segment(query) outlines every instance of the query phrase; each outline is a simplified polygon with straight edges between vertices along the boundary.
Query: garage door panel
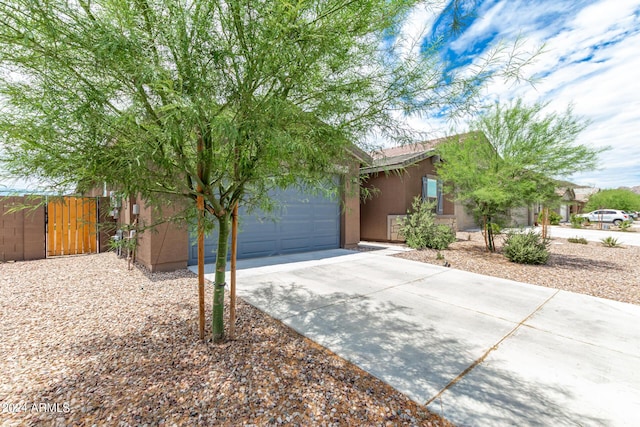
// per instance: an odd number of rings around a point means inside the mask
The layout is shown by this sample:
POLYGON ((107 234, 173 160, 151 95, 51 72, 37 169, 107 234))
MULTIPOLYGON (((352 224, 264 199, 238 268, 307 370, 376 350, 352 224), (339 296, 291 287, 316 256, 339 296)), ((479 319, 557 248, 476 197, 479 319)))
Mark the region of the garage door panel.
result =
POLYGON ((308 249, 309 245, 309 239, 302 237, 296 238, 281 238, 281 246, 282 250, 297 250, 304 251, 308 249))
MULTIPOLYGON (((295 188, 278 192, 273 195, 283 206, 274 213, 253 212, 249 214, 241 208, 239 213, 240 217, 238 240, 238 258, 247 258, 287 254, 317 250, 338 248, 340 243, 340 209, 339 202, 322 196, 304 194, 295 188)), ((217 246, 217 230, 205 239, 205 262, 210 263, 215 262, 215 253, 217 246)), ((189 264, 197 264, 197 237, 192 234, 189 264)))

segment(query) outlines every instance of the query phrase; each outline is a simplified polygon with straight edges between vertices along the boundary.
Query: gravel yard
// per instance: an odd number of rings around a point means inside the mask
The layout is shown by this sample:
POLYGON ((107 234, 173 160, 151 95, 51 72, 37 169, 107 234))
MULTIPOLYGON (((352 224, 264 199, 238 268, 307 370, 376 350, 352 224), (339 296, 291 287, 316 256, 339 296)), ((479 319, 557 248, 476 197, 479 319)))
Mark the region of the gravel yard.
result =
MULTIPOLYGON (((0 426, 40 425, 201 426, 226 425, 401 425, 446 426, 451 425, 380 381, 241 301, 238 305, 237 340, 215 345, 197 340, 197 279, 189 271, 161 274, 150 274, 138 268, 128 271, 126 261, 109 253, 94 255, 0 264, 0 405, 0 426)), ((210 286, 207 290, 208 312, 212 296, 210 286)))
MULTIPOLYGON (((590 242, 586 244, 570 243, 566 239, 552 238, 549 250, 551 255, 547 265, 523 265, 510 262, 501 253, 486 253, 482 234, 478 232, 457 232, 458 241, 453 243, 448 250, 439 251, 443 259, 438 259, 438 251, 429 249, 402 253, 396 256, 413 260, 442 265, 446 261, 453 268, 543 286, 634 304, 640 305, 640 246, 604 247, 600 242, 590 242)), ((498 236, 496 243, 500 250, 502 239, 498 236)))

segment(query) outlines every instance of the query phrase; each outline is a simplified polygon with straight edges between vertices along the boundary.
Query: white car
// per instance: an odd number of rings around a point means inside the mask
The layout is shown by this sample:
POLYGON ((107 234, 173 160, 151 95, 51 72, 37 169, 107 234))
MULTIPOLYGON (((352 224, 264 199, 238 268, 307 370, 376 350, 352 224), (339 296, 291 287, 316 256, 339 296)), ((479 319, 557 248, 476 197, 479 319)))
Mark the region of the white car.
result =
POLYGON ((583 218, 590 222, 605 222, 612 223, 617 226, 623 222, 631 219, 630 215, 625 212, 620 210, 606 209, 600 209, 589 213, 576 215, 576 217, 583 218))

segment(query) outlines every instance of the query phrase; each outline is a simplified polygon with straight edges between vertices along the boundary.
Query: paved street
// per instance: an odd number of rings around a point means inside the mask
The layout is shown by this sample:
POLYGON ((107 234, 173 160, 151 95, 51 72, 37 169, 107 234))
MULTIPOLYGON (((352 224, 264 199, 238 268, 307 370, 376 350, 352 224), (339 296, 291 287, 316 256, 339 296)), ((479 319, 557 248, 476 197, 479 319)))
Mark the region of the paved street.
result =
MULTIPOLYGON (((615 237, 621 244, 626 245, 640 246, 640 227, 635 226, 633 232, 626 232, 607 230, 606 229, 600 230, 589 228, 583 228, 577 229, 575 228, 556 226, 549 227, 549 232, 551 237, 567 238, 576 237, 584 237, 586 240, 599 242, 604 238, 611 236, 615 237)), ((637 221, 636 224, 640 224, 637 221)))

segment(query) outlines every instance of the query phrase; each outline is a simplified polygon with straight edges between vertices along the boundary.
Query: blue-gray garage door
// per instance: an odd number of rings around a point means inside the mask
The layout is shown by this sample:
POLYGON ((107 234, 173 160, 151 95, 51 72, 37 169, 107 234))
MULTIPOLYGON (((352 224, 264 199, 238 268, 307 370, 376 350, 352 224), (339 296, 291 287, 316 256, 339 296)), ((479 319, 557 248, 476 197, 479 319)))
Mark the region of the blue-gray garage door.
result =
MULTIPOLYGON (((340 244, 340 208, 339 201, 322 195, 307 194, 295 188, 277 191, 274 196, 282 205, 278 212, 267 215, 259 212, 247 215, 242 208, 239 210, 240 222, 238 237, 238 258, 252 258, 338 248, 340 244)), ((214 263, 216 258, 217 238, 217 230, 205 238, 205 263, 214 263)), ((197 265, 197 236, 192 233, 190 239, 189 265, 197 265)))

